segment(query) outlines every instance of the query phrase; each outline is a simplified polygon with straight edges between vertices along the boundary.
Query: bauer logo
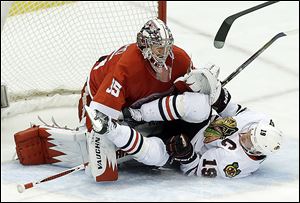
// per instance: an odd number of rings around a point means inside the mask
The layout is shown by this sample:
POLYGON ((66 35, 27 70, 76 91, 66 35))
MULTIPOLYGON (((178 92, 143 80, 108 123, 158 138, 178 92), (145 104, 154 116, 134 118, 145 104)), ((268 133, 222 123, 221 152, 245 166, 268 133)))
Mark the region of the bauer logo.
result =
POLYGON ((103 168, 101 158, 101 151, 100 144, 101 146, 100 142, 100 138, 99 137, 95 137, 95 151, 96 155, 97 163, 98 170, 103 168))

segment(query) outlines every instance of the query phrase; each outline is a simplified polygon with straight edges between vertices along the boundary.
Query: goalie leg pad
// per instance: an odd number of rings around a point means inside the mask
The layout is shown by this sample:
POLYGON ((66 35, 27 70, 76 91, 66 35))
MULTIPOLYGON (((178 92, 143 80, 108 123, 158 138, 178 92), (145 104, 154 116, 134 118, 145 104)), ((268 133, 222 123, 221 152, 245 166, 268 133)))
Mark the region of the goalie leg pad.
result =
POLYGON ((53 127, 34 126, 23 131, 18 132, 14 136, 16 146, 16 150, 20 163, 24 165, 51 164, 67 167, 73 167, 80 164, 84 163, 88 161, 88 157, 86 143, 86 130, 72 130, 55 128, 53 127))
POLYGON ((116 156, 116 148, 115 146, 105 135, 97 133, 93 131, 92 132, 88 134, 88 142, 89 160, 89 164, 87 170, 89 170, 88 172, 86 171, 87 174, 91 174, 96 182, 107 181, 114 181, 118 179, 118 172, 116 156))

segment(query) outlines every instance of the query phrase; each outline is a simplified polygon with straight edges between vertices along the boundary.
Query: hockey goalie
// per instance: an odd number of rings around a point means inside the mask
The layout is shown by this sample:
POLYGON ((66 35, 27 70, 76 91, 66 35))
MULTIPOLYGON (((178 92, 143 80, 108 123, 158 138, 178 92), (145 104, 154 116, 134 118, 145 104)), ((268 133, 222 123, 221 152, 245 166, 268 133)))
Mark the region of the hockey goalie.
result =
MULTIPOLYGON (((22 164, 38 164, 49 163, 64 166, 73 166, 79 163, 89 162, 87 171, 89 171, 96 181, 109 180, 117 180, 117 172, 116 153, 114 147, 118 148, 117 154, 118 158, 128 154, 132 157, 139 156, 146 150, 151 150, 159 155, 160 151, 154 146, 149 149, 149 145, 155 138, 144 139, 138 128, 134 129, 124 125, 120 125, 122 129, 120 138, 116 139, 113 145, 111 141, 105 142, 109 137, 96 132, 92 129, 91 120, 87 115, 85 107, 87 105, 94 111, 102 112, 114 120, 118 120, 122 119, 122 110, 126 107, 139 107, 141 104, 174 92, 174 81, 188 72, 193 66, 190 58, 186 52, 173 44, 174 40, 171 32, 164 22, 158 19, 152 19, 145 23, 145 24, 137 35, 137 39, 136 43, 125 45, 110 54, 100 57, 93 67, 82 90, 81 99, 80 98, 78 109, 81 127, 75 130, 58 128, 54 126, 36 126, 15 135, 18 156, 22 164)), ((163 165, 158 160, 152 159, 151 161, 146 157, 142 158, 148 165, 163 165)))

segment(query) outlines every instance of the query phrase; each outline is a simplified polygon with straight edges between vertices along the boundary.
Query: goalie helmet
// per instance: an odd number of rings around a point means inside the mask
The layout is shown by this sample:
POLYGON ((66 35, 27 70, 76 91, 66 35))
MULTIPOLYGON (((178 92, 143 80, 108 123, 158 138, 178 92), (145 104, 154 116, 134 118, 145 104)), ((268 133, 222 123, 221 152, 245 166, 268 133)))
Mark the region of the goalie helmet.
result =
POLYGON ((281 145, 282 139, 282 132, 271 125, 263 122, 257 122, 259 123, 254 123, 249 126, 244 132, 241 137, 245 136, 249 138, 245 139, 241 139, 240 138, 242 147, 244 148, 249 155, 268 155, 275 152, 279 150, 281 145), (248 141, 251 140, 251 142, 248 141))
POLYGON ((152 70, 150 70, 153 75, 159 80, 163 82, 167 82, 171 79, 172 67, 166 65, 166 61, 169 55, 173 61, 174 55, 173 57, 172 47, 174 40, 171 32, 164 22, 158 19, 150 20, 145 24, 137 35, 137 44, 142 53, 144 58, 150 62, 152 70))

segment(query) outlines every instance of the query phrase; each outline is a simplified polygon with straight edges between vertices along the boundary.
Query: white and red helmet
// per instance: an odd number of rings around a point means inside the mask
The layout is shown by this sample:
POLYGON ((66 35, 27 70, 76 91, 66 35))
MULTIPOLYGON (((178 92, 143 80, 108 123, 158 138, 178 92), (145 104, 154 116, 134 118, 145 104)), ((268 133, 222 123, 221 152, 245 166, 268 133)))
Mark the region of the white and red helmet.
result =
POLYGON ((143 55, 145 59, 148 59, 154 72, 154 76, 159 80, 163 82, 167 82, 171 79, 172 67, 166 65, 166 61, 169 55, 173 61, 174 55, 173 57, 172 47, 174 40, 171 32, 164 22, 158 19, 152 19, 145 24, 137 35, 137 44, 143 55))

